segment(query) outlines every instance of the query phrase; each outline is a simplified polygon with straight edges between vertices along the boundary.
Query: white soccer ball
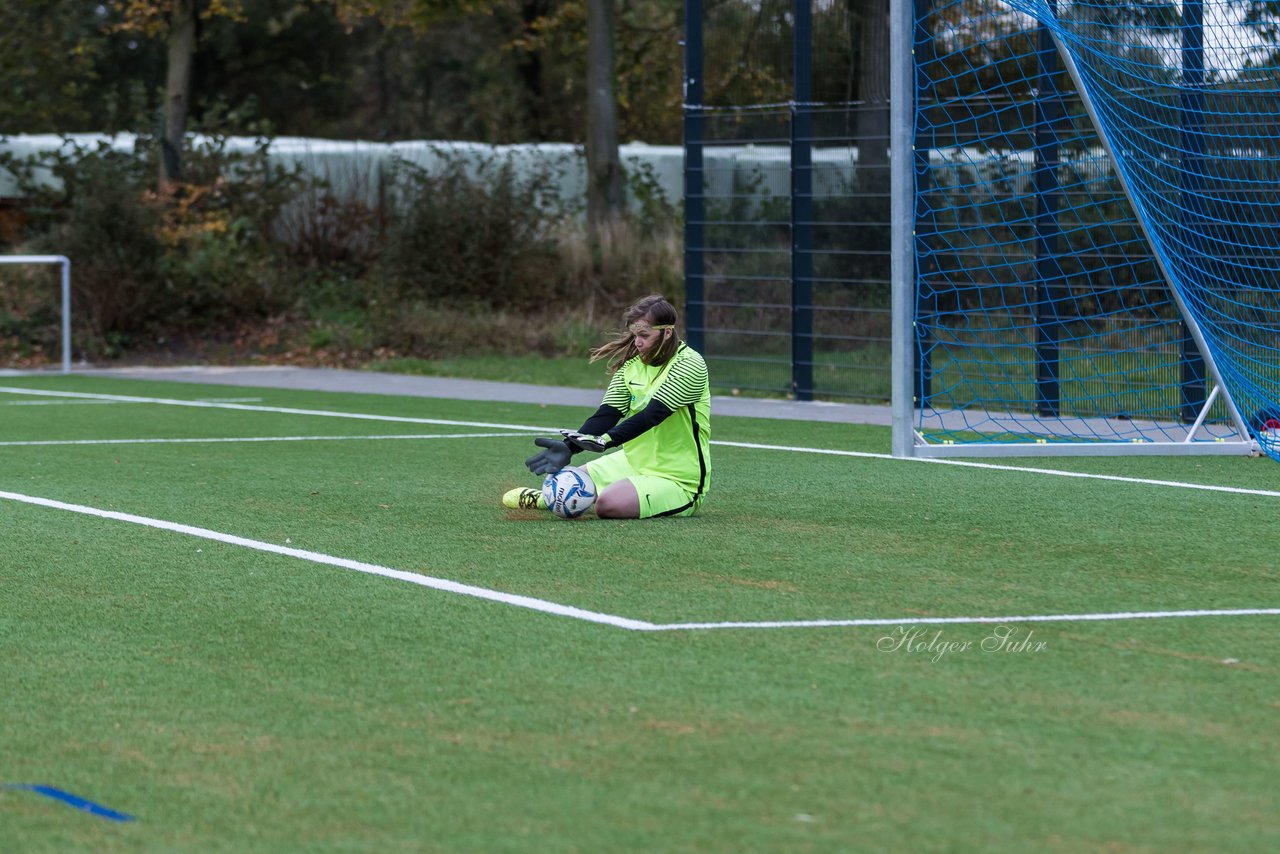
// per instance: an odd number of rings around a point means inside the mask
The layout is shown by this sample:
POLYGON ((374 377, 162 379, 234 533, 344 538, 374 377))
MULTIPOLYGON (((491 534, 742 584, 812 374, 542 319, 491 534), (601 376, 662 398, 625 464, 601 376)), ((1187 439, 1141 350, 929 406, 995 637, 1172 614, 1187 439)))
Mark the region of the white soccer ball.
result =
POLYGON ((555 514, 564 518, 574 518, 581 515, 593 506, 597 498, 594 484, 589 475, 582 467, 568 466, 556 472, 547 475, 542 486, 544 499, 548 508, 555 514))

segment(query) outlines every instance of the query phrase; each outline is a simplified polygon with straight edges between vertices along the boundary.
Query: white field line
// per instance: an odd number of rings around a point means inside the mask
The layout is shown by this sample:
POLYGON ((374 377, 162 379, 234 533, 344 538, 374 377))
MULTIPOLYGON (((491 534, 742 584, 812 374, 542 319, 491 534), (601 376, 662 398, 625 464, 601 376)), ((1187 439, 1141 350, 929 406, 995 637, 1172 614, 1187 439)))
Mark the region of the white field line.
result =
POLYGON ((833 627, 873 627, 919 625, 943 625, 1092 622, 1214 617, 1259 616, 1280 616, 1280 608, 1252 608, 1243 609, 1149 611, 1079 614, 987 616, 878 618, 787 621, 756 621, 655 624, 645 630, 652 631, 722 629, 828 628, 833 627))
POLYGON ((709 622, 660 624, 587 610, 531 597, 512 594, 388 567, 265 542, 180 523, 16 493, 0 491, 0 499, 138 525, 392 579, 446 592, 477 598, 544 613, 632 631, 653 632, 688 630, 858 627, 933 624, 1011 624, 1022 623, 1116 621, 1125 620, 1280 615, 1280 608, 1156 611, 1080 614, 988 616, 874 618, 838 620, 709 622))
MULTIPOLYGON (((0 491, 0 498, 139 524, 406 581, 428 587, 635 631, 850 627, 927 624, 979 624, 1033 622, 1079 622, 1175 618, 1280 615, 1280 609, 1188 610, 1049 615, 873 618, 840 620, 774 621, 743 621, 658 624, 585 610, 366 563, 271 544, 181 524, 0 491)), ((0 387, 0 393, 31 394, 136 403, 143 403, 348 418, 367 420, 483 427, 510 430, 550 432, 548 427, 399 417, 201 401, 94 394, 0 387)), ((1280 498, 1280 491, 1251 489, 934 458, 912 458, 907 461, 1120 482, 1280 498)), ((885 460, 899 460, 889 454, 715 440, 716 445, 753 449, 885 460)), ((321 437, 288 437, 284 440, 304 440, 321 437)), ((217 439, 203 441, 254 441, 243 439, 217 439)), ((388 437, 324 437, 329 438, 392 438, 388 437)), ((191 440, 148 440, 158 442, 191 440)))
POLYGON ((37 446, 91 446, 114 445, 226 443, 289 442, 359 440, 418 440, 528 437, 536 434, 529 431, 514 433, 476 433, 377 435, 288 436, 268 437, 155 438, 62 440, 30 440, 0 441, 0 447, 37 446))
POLYGON ((508 430, 554 432, 556 428, 541 426, 521 425, 384 415, 267 406, 197 400, 189 400, 57 391, 0 386, 0 393, 11 394, 105 400, 127 403, 136 403, 283 414, 341 418, 371 421, 449 426, 462 426, 508 430))
POLYGON ((83 405, 116 405, 119 401, 103 400, 19 400, 15 401, 4 401, 2 405, 15 407, 34 406, 60 406, 83 405))
MULTIPOLYGON (((712 445, 752 449, 924 463, 1145 485, 1276 498, 1280 498, 1280 491, 1245 488, 1069 471, 1035 467, 1027 467, 937 458, 896 458, 889 454, 804 447, 714 440, 712 445)), ((252 411, 313 416, 347 418, 361 420, 477 427, 511 431, 555 432, 555 427, 434 419, 225 403, 206 400, 187 400, 69 392, 0 386, 0 393, 103 400, 122 402, 252 411)))
POLYGON ((0 499, 76 513, 99 518, 130 523, 218 542, 393 579, 447 592, 488 600, 550 614, 634 630, 649 630, 653 624, 586 610, 525 596, 516 595, 378 565, 255 540, 179 523, 15 493, 0 491, 0 499))
MULTIPOLYGON (((87 399, 85 400, 28 400, 6 401, 0 402, 0 405, 17 407, 26 406, 61 406, 84 405, 115 405, 122 402, 115 400, 107 400, 87 399)), ((201 401, 215 403, 245 403, 262 401, 257 396, 248 398, 202 398, 201 401)))
POLYGON ((1280 498, 1280 491, 1226 486, 1061 470, 935 458, 898 458, 888 454, 793 446, 724 441, 716 441, 712 444, 743 448, 887 460, 945 465, 994 470, 1116 482, 1267 497, 1280 498))

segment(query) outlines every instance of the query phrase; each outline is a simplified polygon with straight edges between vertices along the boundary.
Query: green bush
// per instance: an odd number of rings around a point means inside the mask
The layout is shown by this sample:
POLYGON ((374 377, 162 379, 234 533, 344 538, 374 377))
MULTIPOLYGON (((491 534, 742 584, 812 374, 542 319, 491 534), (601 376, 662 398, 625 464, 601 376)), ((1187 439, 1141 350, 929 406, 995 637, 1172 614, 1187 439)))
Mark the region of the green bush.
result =
POLYGON ((393 177, 392 208, 386 244, 374 273, 384 289, 380 301, 384 307, 422 302, 527 309, 564 301, 568 294, 566 283, 558 273, 554 227, 564 214, 556 199, 554 175, 544 169, 522 179, 510 161, 487 161, 475 166, 453 157, 435 172, 401 161, 393 177))
POLYGON ((277 247, 269 238, 270 223, 301 182, 298 176, 267 164, 264 141, 250 154, 227 152, 224 140, 212 139, 187 154, 186 181, 155 191, 157 168, 153 140, 140 138, 134 151, 117 151, 105 142, 90 148, 67 141, 60 149, 21 160, 9 157, 0 164, 16 176, 28 201, 24 251, 66 255, 72 259, 77 348, 88 357, 113 356, 135 348, 152 348, 173 337, 198 335, 271 312, 286 298, 275 271, 277 247), (46 173, 56 181, 41 180, 46 173))
MULTIPOLYGON (((187 358, 277 358, 339 365, 394 358, 532 352, 547 355, 580 355, 615 325, 621 308, 640 294, 660 291, 679 301, 682 290, 679 214, 657 193, 642 193, 639 214, 618 222, 591 248, 578 209, 558 198, 559 177, 547 170, 521 174, 510 161, 447 160, 432 172, 401 161, 390 175, 352 176, 357 190, 340 197, 328 185, 270 165, 265 139, 249 152, 228 152, 224 139, 211 137, 186 154, 183 182, 157 192, 156 147, 144 137, 131 152, 73 145, 23 161, 0 155, 0 165, 17 176, 26 196, 25 229, 12 251, 62 254, 72 258, 76 356, 91 359, 177 355, 187 358)), ((57 350, 57 293, 31 273, 0 270, 0 350, 13 363, 57 350)))

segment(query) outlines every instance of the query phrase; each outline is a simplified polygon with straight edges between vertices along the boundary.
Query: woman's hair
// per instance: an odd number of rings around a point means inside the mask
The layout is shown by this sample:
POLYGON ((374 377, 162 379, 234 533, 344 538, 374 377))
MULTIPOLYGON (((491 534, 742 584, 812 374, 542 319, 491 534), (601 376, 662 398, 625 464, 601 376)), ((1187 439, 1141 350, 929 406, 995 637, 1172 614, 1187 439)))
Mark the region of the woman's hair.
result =
MULTIPOLYGON (((678 320, 676 309, 663 295, 652 294, 640 299, 623 313, 623 332, 609 342, 590 352, 590 362, 606 360, 608 373, 612 374, 629 360, 640 354, 629 326, 637 322, 646 322, 652 326, 675 326, 678 320)), ((665 337, 644 360, 647 364, 658 366, 665 364, 674 354, 679 345, 679 337, 673 332, 671 336, 665 337)))

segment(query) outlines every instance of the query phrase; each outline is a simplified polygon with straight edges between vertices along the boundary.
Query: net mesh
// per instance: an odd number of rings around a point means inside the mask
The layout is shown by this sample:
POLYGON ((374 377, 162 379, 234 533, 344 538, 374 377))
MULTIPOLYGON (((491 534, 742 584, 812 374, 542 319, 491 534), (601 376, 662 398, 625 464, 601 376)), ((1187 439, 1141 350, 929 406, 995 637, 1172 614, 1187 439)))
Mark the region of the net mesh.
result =
MULTIPOLYGON (((1183 442, 1215 384, 1193 335, 1195 329, 1246 425, 1269 455, 1280 458, 1280 230, 1280 8, 1215 0, 1201 4, 995 2, 917 3, 915 163, 919 432, 933 442, 1183 442)), ((1190 441, 1220 441, 1238 436, 1221 396, 1190 441)))

